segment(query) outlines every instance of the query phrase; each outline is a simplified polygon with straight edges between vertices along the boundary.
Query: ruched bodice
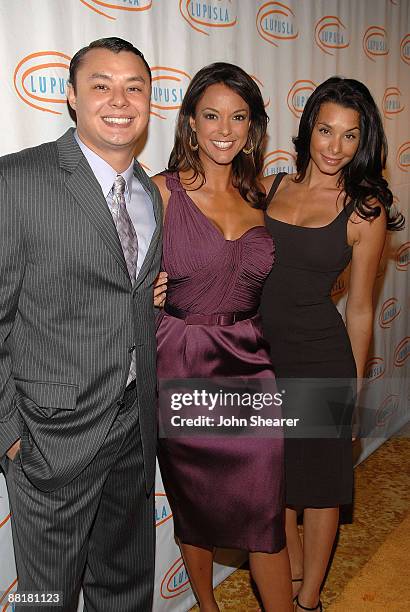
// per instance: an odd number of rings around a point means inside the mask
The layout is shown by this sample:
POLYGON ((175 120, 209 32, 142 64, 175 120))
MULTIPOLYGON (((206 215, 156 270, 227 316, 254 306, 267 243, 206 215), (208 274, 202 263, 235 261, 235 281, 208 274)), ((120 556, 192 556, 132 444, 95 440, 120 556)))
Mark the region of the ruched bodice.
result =
POLYGON ((167 174, 166 179, 167 187, 171 192, 165 217, 163 251, 163 269, 167 271, 169 277, 167 299, 173 306, 196 313, 210 314, 215 312, 224 313, 256 310, 259 304, 261 288, 272 266, 274 249, 272 239, 264 226, 252 227, 236 240, 226 240, 220 231, 198 208, 183 188, 177 176, 167 174))

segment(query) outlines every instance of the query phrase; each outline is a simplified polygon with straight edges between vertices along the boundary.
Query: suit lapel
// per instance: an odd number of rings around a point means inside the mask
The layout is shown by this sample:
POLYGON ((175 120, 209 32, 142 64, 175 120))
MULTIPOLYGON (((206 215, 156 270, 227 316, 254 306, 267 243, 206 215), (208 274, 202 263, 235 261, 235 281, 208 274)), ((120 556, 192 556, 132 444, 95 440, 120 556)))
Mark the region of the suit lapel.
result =
POLYGON ((61 167, 70 173, 66 182, 66 186, 84 213, 95 228, 115 259, 123 270, 129 281, 129 276, 118 235, 110 212, 98 182, 75 140, 73 135, 74 129, 70 128, 57 142, 61 167))
POLYGON ((134 168, 134 175, 140 182, 150 197, 153 204, 154 215, 156 222, 156 226, 153 233, 149 247, 136 280, 134 291, 140 286, 146 277, 151 267, 154 256, 162 229, 162 202, 158 191, 156 187, 148 177, 137 161, 135 159, 134 168))

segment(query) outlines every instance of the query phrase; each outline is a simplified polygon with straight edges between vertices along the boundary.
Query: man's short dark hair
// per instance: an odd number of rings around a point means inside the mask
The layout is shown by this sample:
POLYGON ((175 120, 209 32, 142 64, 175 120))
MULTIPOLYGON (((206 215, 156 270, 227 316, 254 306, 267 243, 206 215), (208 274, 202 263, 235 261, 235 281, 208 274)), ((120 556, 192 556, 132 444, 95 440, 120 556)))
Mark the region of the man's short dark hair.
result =
POLYGON ((151 83, 151 70, 141 51, 128 41, 117 37, 108 37, 93 41, 87 46, 77 51, 71 60, 69 70, 69 82, 75 90, 76 88, 76 76, 78 69, 86 54, 93 49, 106 49, 114 53, 118 53, 122 51, 131 52, 142 60, 149 75, 150 81, 151 83))

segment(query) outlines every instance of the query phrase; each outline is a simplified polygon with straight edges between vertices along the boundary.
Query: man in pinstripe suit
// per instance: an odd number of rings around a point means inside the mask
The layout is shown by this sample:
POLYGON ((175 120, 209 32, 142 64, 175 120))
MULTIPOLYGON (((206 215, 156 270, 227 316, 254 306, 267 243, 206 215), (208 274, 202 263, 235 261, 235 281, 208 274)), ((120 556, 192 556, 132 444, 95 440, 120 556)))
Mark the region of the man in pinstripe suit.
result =
MULTIPOLYGON (((153 488, 155 465, 155 354, 153 284, 160 265, 161 201, 156 189, 134 157, 135 145, 147 127, 151 87, 151 72, 141 53, 128 42, 115 38, 98 40, 78 52, 71 61, 68 100, 76 114, 77 130, 71 129, 58 140, 0 159, 0 456, 6 476, 13 519, 13 536, 20 591, 62 594, 59 603, 48 609, 75 612, 81 586, 87 612, 148 612, 152 606, 154 559, 153 488), (123 205, 128 243, 132 240, 133 252, 125 245, 116 219, 118 202, 123 205), (139 254, 130 263, 130 252, 139 254)), ((42 607, 34 604, 23 609, 36 610, 42 607)))

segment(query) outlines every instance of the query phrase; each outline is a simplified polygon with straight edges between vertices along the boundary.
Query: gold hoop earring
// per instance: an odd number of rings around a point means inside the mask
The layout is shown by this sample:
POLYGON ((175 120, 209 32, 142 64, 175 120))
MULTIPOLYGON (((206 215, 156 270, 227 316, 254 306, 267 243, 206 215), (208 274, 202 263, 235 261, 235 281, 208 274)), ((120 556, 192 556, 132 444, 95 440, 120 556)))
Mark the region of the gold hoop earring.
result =
POLYGON ((189 146, 192 151, 197 151, 199 147, 198 142, 195 144, 192 143, 192 135, 195 133, 194 130, 192 130, 190 135, 189 142, 189 146))
POLYGON ((254 150, 254 146, 252 142, 252 140, 250 140, 250 146, 249 148, 245 148, 245 147, 241 150, 245 153, 244 154, 248 155, 252 153, 254 150))

